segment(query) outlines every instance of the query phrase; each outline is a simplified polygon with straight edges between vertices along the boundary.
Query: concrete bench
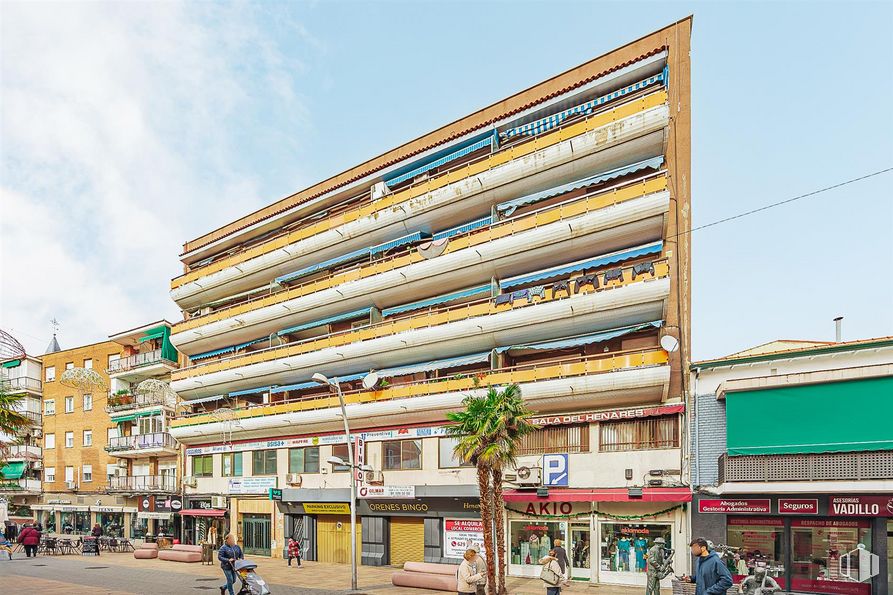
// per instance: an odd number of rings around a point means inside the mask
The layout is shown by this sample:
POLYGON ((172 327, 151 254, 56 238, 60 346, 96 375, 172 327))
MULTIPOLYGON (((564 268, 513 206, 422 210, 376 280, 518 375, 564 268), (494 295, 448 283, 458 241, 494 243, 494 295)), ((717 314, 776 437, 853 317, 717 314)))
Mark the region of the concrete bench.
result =
POLYGON ((133 555, 135 559, 154 559, 158 557, 158 547, 156 543, 143 543, 134 550, 133 555))
POLYGON ((457 591, 457 565, 441 564, 418 562, 406 562, 402 571, 397 572, 392 575, 392 585, 455 592, 457 591))
POLYGON ((178 544, 169 549, 162 550, 158 552, 158 559, 164 560, 190 563, 193 562, 201 562, 202 558, 202 548, 198 545, 192 545, 178 544))

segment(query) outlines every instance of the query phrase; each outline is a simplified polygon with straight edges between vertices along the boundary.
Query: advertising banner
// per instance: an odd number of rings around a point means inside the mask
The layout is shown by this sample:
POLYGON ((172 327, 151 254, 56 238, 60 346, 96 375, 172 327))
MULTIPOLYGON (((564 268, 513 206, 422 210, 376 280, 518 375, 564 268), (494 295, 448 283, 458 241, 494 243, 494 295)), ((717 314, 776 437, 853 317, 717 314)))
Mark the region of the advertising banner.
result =
POLYGON ((829 516, 840 516, 887 517, 893 517, 893 497, 889 496, 835 496, 830 499, 829 512, 829 516))
POLYGON ((415 499, 415 485, 403 486, 364 486, 359 487, 358 498, 385 499, 406 499, 411 500, 415 499))
POLYGON ((778 498, 778 510, 779 514, 818 514, 818 499, 806 499, 784 498, 778 498))
POLYGON ((771 512, 771 501, 768 499, 701 499, 698 504, 698 512, 703 513, 744 514, 766 514, 771 512))
POLYGON ((304 512, 308 514, 350 514, 349 503, 315 503, 305 502, 303 505, 304 512))
POLYGON ((473 519, 452 519, 446 518, 444 522, 444 557, 453 558, 462 558, 466 550, 474 545, 481 554, 483 550, 484 537, 483 532, 483 521, 473 519))
POLYGON ((244 477, 242 478, 230 478, 228 484, 229 494, 245 495, 246 494, 259 494, 268 495, 270 488, 277 488, 277 477, 244 477))

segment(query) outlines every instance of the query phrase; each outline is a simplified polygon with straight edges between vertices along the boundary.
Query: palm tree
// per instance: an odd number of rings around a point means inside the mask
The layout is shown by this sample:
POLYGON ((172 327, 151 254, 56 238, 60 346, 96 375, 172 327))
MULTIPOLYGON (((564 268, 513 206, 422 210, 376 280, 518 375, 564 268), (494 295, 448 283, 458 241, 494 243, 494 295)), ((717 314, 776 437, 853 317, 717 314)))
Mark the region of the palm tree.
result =
MULTIPOLYGON (((5 435, 15 438, 19 430, 28 426, 30 420, 19 412, 15 410, 15 405, 22 400, 22 395, 14 395, 9 393, 4 390, 2 384, 0 384, 0 436, 5 435)), ((4 462, 6 451, 6 445, 0 439, 0 463, 4 462)))

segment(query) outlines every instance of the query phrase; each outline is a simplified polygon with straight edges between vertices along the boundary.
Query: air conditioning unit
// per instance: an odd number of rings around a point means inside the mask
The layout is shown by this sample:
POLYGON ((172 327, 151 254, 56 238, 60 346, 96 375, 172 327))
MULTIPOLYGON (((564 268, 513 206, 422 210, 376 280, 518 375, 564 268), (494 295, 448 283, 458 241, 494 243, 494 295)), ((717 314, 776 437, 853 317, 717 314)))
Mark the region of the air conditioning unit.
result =
POLYGON ((371 199, 374 201, 383 197, 389 193, 389 190, 386 184, 382 181, 377 183, 372 186, 371 191, 371 199))
POLYGON ((193 476, 186 476, 183 480, 183 484, 188 487, 192 487, 193 488, 197 486, 197 479, 193 476))
POLYGON ((384 480, 383 473, 380 471, 366 471, 364 477, 364 482, 371 485, 384 485, 384 480))
POLYGON ((211 507, 217 509, 227 509, 226 499, 224 496, 211 496, 211 507))
POLYGON ((539 487, 542 483, 542 470, 537 467, 519 467, 516 471, 516 478, 514 482, 519 486, 526 487, 539 487))
POLYGON ((288 473, 286 476, 286 483, 291 486, 295 486, 299 487, 302 483, 302 478, 301 474, 295 473, 288 473))
POLYGON ((75 491, 78 489, 77 484, 75 481, 66 481, 65 484, 67 489, 71 491, 75 491))

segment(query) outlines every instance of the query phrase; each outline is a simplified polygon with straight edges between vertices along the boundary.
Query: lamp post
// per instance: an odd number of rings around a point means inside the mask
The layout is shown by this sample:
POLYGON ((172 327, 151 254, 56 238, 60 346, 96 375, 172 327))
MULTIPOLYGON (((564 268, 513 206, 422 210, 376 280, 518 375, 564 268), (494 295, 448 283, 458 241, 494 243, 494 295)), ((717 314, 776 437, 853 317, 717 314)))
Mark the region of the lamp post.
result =
MULTIPOLYGON (((351 591, 358 591, 358 573, 356 555, 356 478, 353 471, 358 468, 354 463, 353 449, 343 394, 336 377, 331 380, 319 372, 312 376, 312 380, 320 384, 328 386, 335 391, 339 399, 345 435, 347 442, 348 464, 351 468, 350 491, 350 516, 351 536, 350 540, 351 562, 351 591)), ((337 457, 332 457, 329 461, 338 464, 342 460, 334 461, 337 457)), ((377 381, 377 377, 369 379, 373 381, 377 381)), ((365 387, 367 381, 365 377, 363 381, 365 387)), ((375 374, 370 374, 367 378, 371 377, 375 374)))

